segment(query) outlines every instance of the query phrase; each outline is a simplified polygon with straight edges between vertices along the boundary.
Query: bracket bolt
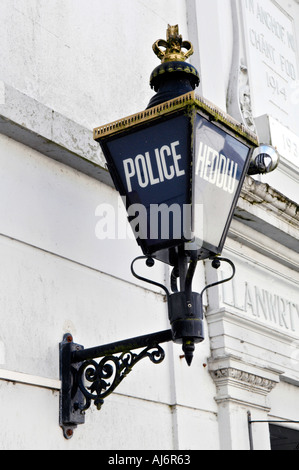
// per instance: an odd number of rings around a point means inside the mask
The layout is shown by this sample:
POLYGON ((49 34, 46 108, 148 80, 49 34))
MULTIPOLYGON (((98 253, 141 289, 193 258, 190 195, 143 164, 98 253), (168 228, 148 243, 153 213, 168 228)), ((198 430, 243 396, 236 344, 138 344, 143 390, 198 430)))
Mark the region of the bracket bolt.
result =
POLYGON ((66 434, 67 438, 71 438, 73 435, 73 429, 70 428, 66 430, 66 434))
POLYGON ((219 268, 221 264, 220 259, 219 261, 216 257, 215 260, 214 258, 212 262, 212 266, 214 269, 218 269, 219 268))
POLYGON ((151 257, 149 257, 146 261, 146 265, 149 267, 153 267, 155 263, 154 259, 151 257))

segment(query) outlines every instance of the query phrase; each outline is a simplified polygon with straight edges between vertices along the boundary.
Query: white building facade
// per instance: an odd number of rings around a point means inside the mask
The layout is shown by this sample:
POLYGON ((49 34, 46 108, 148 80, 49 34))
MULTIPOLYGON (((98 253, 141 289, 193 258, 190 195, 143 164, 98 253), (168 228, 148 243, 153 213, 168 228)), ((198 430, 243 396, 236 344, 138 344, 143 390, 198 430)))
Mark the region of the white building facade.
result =
MULTIPOLYGON (((84 0, 1 0, 0 97, 0 248, 1 252, 0 339, 0 449, 37 449, 160 450, 175 451, 206 450, 269 450, 279 448, 296 449, 299 445, 299 200, 299 5, 297 0, 139 0, 122 1, 84 0), (71 439, 66 439, 59 424, 59 397, 61 386, 59 367, 59 344, 66 333, 71 333, 75 341, 86 348, 169 329, 167 306, 163 291, 132 277, 130 264, 141 252, 131 234, 123 205, 108 173, 100 147, 93 139, 93 128, 145 109, 154 93, 149 86, 149 76, 158 63, 151 46, 158 38, 163 38, 168 24, 178 24, 183 38, 192 42, 195 52, 189 60, 198 69, 201 81, 197 92, 257 134, 260 141, 275 146, 281 155, 279 167, 270 174, 246 178, 223 253, 236 265, 236 275, 231 282, 209 289, 205 297, 205 341, 197 346, 191 368, 183 360, 181 347, 170 342, 164 345, 165 359, 159 366, 145 359, 138 364, 98 411, 94 405, 87 411, 84 424, 78 426, 71 439)), ((199 263, 193 289, 199 292, 208 284, 229 275, 229 268, 213 269, 210 261, 199 263)), ((152 269, 140 267, 141 272, 164 284, 169 281, 168 267, 158 263, 152 269)))

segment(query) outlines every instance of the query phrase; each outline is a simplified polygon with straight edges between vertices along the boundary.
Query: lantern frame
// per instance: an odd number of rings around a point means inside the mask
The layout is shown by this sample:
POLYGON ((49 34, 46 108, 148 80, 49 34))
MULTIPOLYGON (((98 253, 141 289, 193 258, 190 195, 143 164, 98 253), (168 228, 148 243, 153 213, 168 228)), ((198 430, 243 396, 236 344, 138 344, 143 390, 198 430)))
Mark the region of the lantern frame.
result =
MULTIPOLYGON (((205 99, 197 95, 192 91, 154 107, 94 129, 94 138, 100 145, 106 159, 107 165, 115 186, 123 198, 128 214, 135 198, 129 194, 124 179, 124 175, 120 173, 116 156, 112 155, 111 146, 120 139, 121 143, 118 147, 124 148, 126 141, 135 139, 145 132, 145 141, 150 135, 159 137, 166 125, 177 118, 186 119, 185 124, 188 132, 185 151, 188 168, 185 180, 184 202, 191 205, 191 216, 190 227, 185 227, 187 233, 192 234, 188 237, 183 237, 184 229, 181 230, 181 238, 170 238, 162 241, 158 238, 156 242, 151 242, 148 237, 148 230, 145 237, 136 236, 136 240, 142 250, 144 255, 153 256, 159 260, 173 266, 173 259, 176 259, 178 247, 184 244, 185 251, 192 251, 192 257, 195 250, 197 259, 204 259, 220 254, 223 248, 236 205, 240 194, 245 177, 248 171, 253 151, 258 145, 257 137, 254 133, 205 99), (201 118, 217 132, 224 133, 242 144, 248 148, 248 153, 227 217, 219 242, 212 244, 207 240, 203 239, 200 247, 194 241, 194 199, 196 179, 194 171, 195 165, 196 137, 195 127, 196 113, 201 118)), ((154 198, 154 204, 165 201, 159 201, 159 191, 151 191, 154 198)), ((213 223, 217 223, 212 213, 208 215, 213 223)), ((142 205, 142 197, 140 199, 142 205)))

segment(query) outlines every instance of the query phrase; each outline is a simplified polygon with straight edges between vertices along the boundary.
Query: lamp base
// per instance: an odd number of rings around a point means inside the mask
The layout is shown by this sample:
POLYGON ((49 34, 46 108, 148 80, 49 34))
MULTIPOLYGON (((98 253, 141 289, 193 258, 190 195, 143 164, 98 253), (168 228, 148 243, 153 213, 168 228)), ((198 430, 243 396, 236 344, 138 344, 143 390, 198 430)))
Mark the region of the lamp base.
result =
POLYGON ((169 319, 171 326, 174 343, 183 344, 183 349, 187 363, 190 367, 193 358, 193 354, 195 347, 194 345, 203 341, 204 339, 203 316, 203 311, 202 298, 201 294, 193 292, 189 293, 183 292, 177 292, 169 296, 168 307, 169 319))

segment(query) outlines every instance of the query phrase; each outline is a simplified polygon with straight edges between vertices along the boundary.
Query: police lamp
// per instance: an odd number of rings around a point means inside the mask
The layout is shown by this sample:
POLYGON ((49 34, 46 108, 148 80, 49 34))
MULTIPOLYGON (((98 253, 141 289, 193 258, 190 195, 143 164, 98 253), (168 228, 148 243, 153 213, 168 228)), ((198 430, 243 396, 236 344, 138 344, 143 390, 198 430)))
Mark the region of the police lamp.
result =
MULTIPOLYGON (((221 254, 245 177, 248 172, 254 150, 259 146, 256 135, 206 100, 194 93, 199 81, 197 70, 185 61, 192 51, 191 43, 181 40, 175 27, 168 27, 167 41, 159 40, 152 47, 162 62, 152 73, 150 83, 157 93, 151 100, 147 109, 131 116, 94 129, 94 138, 100 145, 106 159, 108 169, 115 185, 125 204, 131 228, 149 266, 158 260, 171 266, 171 293, 167 291, 169 317, 174 341, 182 344, 187 363, 191 363, 195 343, 203 341, 203 318, 202 293, 192 292, 192 281, 197 262, 208 258, 212 260, 214 267, 219 268, 221 254)), ((133 267, 132 273, 138 277, 133 267)))
POLYGON ((151 256, 171 265, 175 262, 180 246, 194 258, 200 260, 221 254, 245 176, 248 171, 253 150, 257 145, 256 136, 192 91, 181 96, 114 123, 95 129, 95 138, 100 144, 106 159, 108 168, 115 186, 125 203, 132 229, 144 255, 151 256))
POLYGON ((181 40, 177 26, 168 26, 167 39, 154 42, 153 49, 162 62, 153 72, 149 83, 156 93, 151 100, 146 110, 94 129, 94 138, 101 146, 115 187, 123 199, 131 226, 142 255, 133 260, 131 267, 132 274, 137 278, 158 286, 166 293, 170 326, 168 330, 89 349, 74 343, 71 334, 66 334, 60 346, 60 362, 62 382, 60 420, 66 439, 72 436, 74 427, 84 422, 84 414, 92 402, 100 409, 104 400, 143 357, 157 364, 163 360, 165 354, 160 344, 170 341, 181 344, 187 364, 191 364, 196 343, 204 340, 202 298, 204 291, 213 285, 229 281, 235 275, 235 267, 230 260, 220 257, 245 177, 250 167, 251 175, 265 164, 266 148, 253 154, 258 145, 256 135, 195 92, 199 82, 198 71, 185 60, 193 53, 191 42, 181 40), (222 261, 229 263, 232 269, 231 277, 205 287, 201 293, 192 292, 192 284, 197 262, 210 258, 213 267, 217 269, 222 261), (134 263, 143 258, 149 268, 157 261, 167 264, 170 269, 170 281, 167 287, 137 274, 134 263), (98 364, 94 358, 102 358, 98 364), (138 354, 133 351, 142 349, 138 354))

